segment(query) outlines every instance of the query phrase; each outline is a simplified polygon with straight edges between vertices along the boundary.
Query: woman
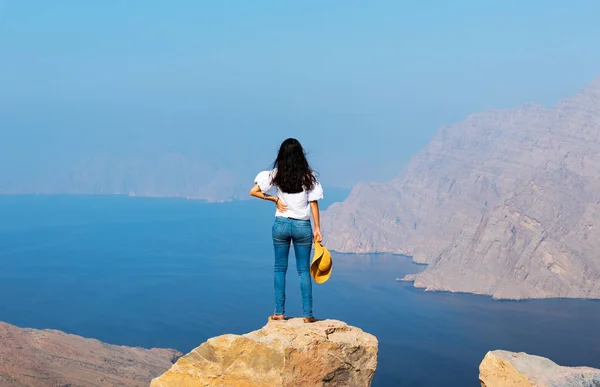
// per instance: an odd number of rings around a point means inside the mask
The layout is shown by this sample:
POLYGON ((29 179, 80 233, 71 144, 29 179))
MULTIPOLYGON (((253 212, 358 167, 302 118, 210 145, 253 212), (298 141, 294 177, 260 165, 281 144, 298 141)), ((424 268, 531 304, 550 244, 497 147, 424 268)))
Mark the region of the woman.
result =
POLYGON ((323 190, 310 167, 307 160, 301 144, 295 139, 289 138, 282 143, 272 170, 260 172, 255 179, 255 184, 249 195, 262 199, 274 202, 277 208, 272 233, 275 256, 274 268, 275 310, 273 315, 268 318, 274 320, 285 320, 285 285, 290 245, 293 242, 296 259, 296 265, 300 280, 304 323, 316 322, 312 309, 312 284, 309 270, 311 250, 313 239, 317 242, 322 242, 322 237, 320 227, 318 200, 323 199, 323 190), (272 188, 276 188, 276 196, 267 194, 272 188), (314 233, 310 222, 311 212, 314 223, 314 233))

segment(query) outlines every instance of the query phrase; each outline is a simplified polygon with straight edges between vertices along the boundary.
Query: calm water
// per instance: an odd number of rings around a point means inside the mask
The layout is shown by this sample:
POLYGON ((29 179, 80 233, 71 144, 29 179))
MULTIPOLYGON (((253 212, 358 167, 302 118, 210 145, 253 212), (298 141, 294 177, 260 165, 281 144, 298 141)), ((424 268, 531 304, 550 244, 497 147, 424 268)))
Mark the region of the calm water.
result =
MULTIPOLYGON (((31 197, 0 197, 0 320, 24 327, 53 328, 115 344, 148 347, 171 347, 187 352, 209 337, 225 333, 244 333, 261 327, 272 310, 272 249, 269 235, 272 218, 272 207, 263 202, 211 204, 180 200, 115 197, 31 197)), ((600 367, 600 302, 572 300, 498 302, 486 297, 445 293, 424 293, 394 279, 404 274, 421 270, 406 258, 388 255, 336 255, 334 259, 334 273, 328 283, 314 287, 316 317, 340 319, 376 335, 380 342, 380 362, 373 386, 478 386, 478 364, 488 350, 500 348, 543 355, 565 365, 586 365, 600 367)), ((288 313, 300 316, 298 281, 291 264, 288 276, 288 313)))

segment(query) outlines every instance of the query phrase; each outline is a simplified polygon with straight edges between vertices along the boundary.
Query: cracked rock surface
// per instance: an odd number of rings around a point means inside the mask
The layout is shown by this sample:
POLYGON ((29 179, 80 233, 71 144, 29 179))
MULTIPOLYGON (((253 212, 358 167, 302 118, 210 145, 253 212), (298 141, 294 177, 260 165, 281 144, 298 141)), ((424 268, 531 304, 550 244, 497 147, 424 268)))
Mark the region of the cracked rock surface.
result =
POLYGON ((566 367, 557 365, 549 359, 524 353, 519 353, 498 350, 487 353, 480 366, 480 379, 482 387, 600 387, 600 370, 588 367, 566 367))
POLYGON ((341 321, 333 320, 325 320, 307 324, 301 319, 291 319, 284 321, 272 321, 262 328, 244 335, 235 335, 229 334, 211 338, 181 358, 166 373, 152 381, 151 387, 237 386, 241 387, 260 386, 329 386, 370 386, 375 373, 378 360, 378 341, 376 337, 341 321))

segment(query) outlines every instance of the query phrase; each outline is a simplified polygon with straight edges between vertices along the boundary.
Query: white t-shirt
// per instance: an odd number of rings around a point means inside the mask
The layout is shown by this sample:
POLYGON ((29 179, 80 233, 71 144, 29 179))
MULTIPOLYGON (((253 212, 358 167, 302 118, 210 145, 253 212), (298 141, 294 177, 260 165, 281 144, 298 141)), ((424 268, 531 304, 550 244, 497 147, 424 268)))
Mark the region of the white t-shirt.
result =
POLYGON ((267 193, 273 188, 277 188, 277 198, 287 205, 287 211, 283 212, 276 211, 276 216, 280 217, 284 217, 302 220, 310 220, 310 202, 323 199, 323 189, 318 181, 315 183, 313 189, 309 191, 303 190, 303 192, 290 194, 282 192, 278 187, 273 185, 272 180, 277 170, 272 170, 270 171, 263 171, 258 174, 254 181, 259 187, 263 193, 267 193))

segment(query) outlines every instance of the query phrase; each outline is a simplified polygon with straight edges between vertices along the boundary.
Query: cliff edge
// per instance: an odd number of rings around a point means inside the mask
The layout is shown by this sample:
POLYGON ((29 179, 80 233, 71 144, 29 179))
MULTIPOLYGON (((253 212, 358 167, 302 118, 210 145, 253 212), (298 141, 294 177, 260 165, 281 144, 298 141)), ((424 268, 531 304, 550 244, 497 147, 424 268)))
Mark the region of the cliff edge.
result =
POLYGON ((335 320, 325 320, 310 324, 303 323, 302 319, 291 319, 286 321, 272 321, 262 328, 244 335, 236 335, 228 334, 212 338, 181 358, 165 373, 152 381, 151 387, 235 386, 239 387, 312 386, 370 386, 375 373, 378 359, 378 342, 376 337, 346 323, 335 320))
POLYGON ((560 366, 548 359, 523 353, 516 353, 496 350, 488 353, 480 365, 480 379, 482 387, 587 387, 600 386, 600 370, 587 367, 566 367, 560 366))

